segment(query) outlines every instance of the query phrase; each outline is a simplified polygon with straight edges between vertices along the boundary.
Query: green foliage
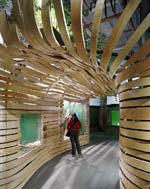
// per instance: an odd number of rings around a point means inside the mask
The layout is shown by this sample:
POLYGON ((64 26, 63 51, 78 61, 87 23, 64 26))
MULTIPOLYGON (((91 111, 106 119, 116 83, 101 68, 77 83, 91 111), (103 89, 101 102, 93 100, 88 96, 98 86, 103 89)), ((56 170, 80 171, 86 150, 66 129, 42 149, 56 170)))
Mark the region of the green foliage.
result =
MULTIPOLYGON (((99 32, 98 39, 97 48, 98 50, 102 50, 104 48, 105 44, 104 38, 105 40, 104 36, 105 35, 103 35, 100 33, 99 32)), ((89 51, 90 47, 90 37, 87 32, 88 31, 84 30, 84 35, 85 45, 86 49, 88 49, 89 51)))
POLYGON ((0 0, 0 10, 8 8, 10 8, 11 4, 12 1, 10 0, 0 0))
POLYGON ((0 6, 5 6, 7 4, 8 0, 0 0, 0 6))
POLYGON ((42 24, 41 13, 41 9, 39 5, 39 1, 38 0, 34 0, 35 10, 35 15, 38 27, 38 28, 42 28, 42 24))

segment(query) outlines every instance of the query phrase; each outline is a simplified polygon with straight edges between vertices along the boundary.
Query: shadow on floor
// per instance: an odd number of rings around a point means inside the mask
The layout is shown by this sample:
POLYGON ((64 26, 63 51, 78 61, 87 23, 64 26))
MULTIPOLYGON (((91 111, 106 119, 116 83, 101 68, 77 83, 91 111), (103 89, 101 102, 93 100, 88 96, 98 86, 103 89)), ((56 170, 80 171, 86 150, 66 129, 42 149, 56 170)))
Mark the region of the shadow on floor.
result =
POLYGON ((58 156, 48 162, 39 169, 27 183, 22 189, 119 189, 119 154, 118 156, 119 147, 117 137, 112 136, 112 131, 110 132, 99 132, 91 133, 91 141, 89 145, 82 147, 83 157, 72 157, 69 152, 58 156))

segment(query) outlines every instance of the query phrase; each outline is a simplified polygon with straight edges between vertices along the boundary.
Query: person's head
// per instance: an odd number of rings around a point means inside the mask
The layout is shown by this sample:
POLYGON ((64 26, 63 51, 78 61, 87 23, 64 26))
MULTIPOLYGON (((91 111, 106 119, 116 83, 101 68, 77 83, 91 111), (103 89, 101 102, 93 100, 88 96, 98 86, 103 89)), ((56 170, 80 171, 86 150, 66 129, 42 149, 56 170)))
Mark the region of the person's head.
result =
POLYGON ((76 114, 74 114, 76 113, 72 114, 72 118, 75 122, 78 121, 78 118, 76 114))

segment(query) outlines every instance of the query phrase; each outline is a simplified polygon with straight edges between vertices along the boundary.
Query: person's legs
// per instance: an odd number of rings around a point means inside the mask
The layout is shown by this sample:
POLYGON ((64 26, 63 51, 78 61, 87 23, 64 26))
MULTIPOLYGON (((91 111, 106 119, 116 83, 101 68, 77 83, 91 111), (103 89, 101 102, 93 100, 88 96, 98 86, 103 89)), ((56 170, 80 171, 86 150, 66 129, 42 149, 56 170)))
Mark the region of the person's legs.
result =
POLYGON ((70 138, 72 150, 72 155, 76 155, 76 148, 75 143, 75 139, 74 135, 71 135, 70 138))
POLYGON ((77 131, 75 134, 75 139, 76 147, 79 155, 80 154, 81 156, 81 148, 79 140, 79 133, 77 131))

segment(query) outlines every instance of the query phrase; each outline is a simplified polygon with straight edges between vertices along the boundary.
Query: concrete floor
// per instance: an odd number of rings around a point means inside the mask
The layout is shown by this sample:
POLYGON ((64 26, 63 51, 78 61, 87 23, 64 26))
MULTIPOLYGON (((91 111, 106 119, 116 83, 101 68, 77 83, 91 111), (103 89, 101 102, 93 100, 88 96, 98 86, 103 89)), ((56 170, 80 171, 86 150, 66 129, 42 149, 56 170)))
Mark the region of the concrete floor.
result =
POLYGON ((83 157, 72 157, 70 153, 68 152, 57 157, 51 160, 41 167, 26 184, 23 189, 119 189, 119 159, 118 155, 119 147, 117 138, 109 135, 112 133, 107 134, 98 132, 100 133, 95 133, 94 140, 93 139, 89 145, 82 147, 83 157))

